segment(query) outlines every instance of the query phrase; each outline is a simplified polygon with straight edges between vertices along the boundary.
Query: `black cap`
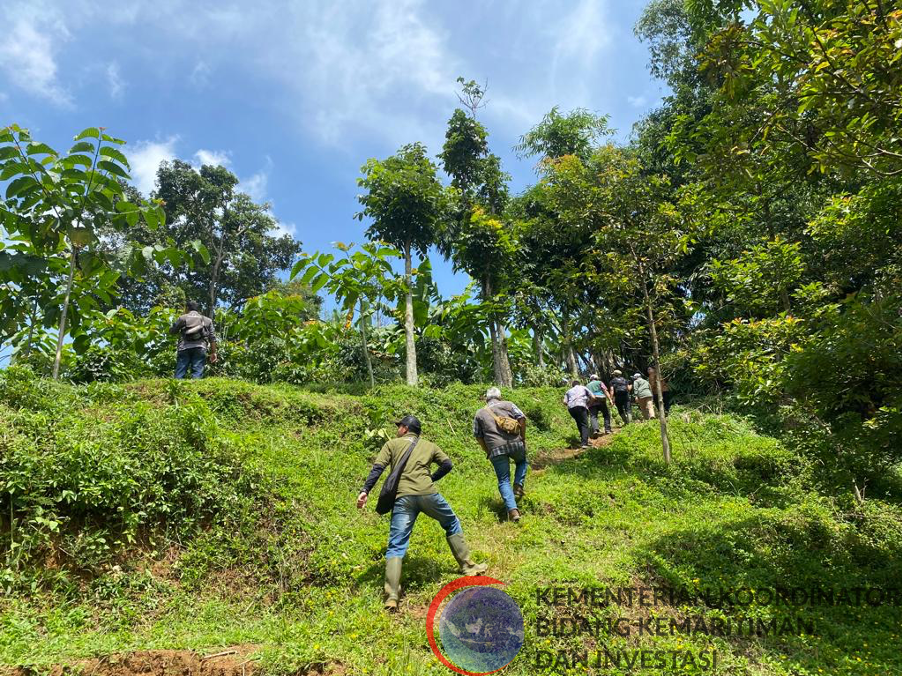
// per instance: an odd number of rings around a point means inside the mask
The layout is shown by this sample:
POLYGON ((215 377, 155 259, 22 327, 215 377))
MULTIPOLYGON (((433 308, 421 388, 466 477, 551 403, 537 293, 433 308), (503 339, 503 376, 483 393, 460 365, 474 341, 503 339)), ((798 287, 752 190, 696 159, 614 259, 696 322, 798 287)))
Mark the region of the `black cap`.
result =
POLYGON ((407 415, 399 420, 395 421, 395 425, 400 426, 406 426, 409 430, 418 434, 421 433, 421 424, 418 418, 411 415, 407 415))

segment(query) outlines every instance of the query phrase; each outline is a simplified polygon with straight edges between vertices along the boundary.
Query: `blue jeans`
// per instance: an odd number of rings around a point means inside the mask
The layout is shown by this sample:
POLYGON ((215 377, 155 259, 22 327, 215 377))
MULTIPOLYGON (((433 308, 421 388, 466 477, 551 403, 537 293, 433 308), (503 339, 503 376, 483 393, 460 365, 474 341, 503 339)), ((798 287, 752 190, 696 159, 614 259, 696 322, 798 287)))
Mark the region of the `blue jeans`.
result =
POLYGON ((459 520, 446 500, 439 493, 425 495, 408 495, 397 498, 392 511, 388 547, 386 553, 386 558, 403 557, 407 550, 415 521, 420 512, 438 521, 448 537, 463 532, 459 520))
POLYGON ((193 379, 202 378, 206 360, 206 350, 202 347, 195 347, 181 350, 178 351, 177 356, 175 376, 176 379, 184 379, 189 370, 193 379))
POLYGON ((510 460, 514 460, 515 468, 514 483, 523 486, 528 468, 528 463, 524 452, 520 451, 515 455, 500 455, 490 458, 498 480, 498 489, 508 511, 518 508, 510 482, 510 460))

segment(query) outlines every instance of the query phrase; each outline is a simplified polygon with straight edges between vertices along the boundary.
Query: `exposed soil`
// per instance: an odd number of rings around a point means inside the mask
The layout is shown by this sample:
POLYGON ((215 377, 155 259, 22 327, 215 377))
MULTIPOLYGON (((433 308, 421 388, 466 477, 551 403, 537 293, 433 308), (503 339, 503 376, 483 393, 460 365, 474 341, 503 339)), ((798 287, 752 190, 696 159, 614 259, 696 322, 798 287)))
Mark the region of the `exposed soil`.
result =
MULTIPOLYGON (((539 471, 543 470, 552 465, 576 458, 589 450, 582 448, 560 448, 558 449, 551 449, 542 451, 529 459, 531 470, 539 471)), ((590 446, 594 448, 602 448, 608 446, 612 441, 614 436, 620 429, 615 427, 613 434, 608 434, 589 440, 590 446)))
MULTIPOLYGON (((213 649, 200 653, 190 650, 143 650, 126 653, 117 653, 98 658, 80 660, 73 663, 45 668, 17 667, 13 668, 0 667, 0 676, 253 676, 257 663, 254 653, 259 646, 253 645, 240 645, 229 648, 213 649)), ((346 666, 336 662, 315 662, 298 672, 298 676, 346 676, 346 666)))
POLYGON ((188 650, 145 650, 128 653, 118 653, 98 658, 82 660, 66 665, 55 665, 48 670, 22 667, 7 669, 0 668, 0 674, 11 676, 34 676, 39 673, 51 676, 221 676, 249 676, 254 673, 255 662, 252 655, 257 646, 245 645, 219 650, 215 650, 202 654, 188 650))

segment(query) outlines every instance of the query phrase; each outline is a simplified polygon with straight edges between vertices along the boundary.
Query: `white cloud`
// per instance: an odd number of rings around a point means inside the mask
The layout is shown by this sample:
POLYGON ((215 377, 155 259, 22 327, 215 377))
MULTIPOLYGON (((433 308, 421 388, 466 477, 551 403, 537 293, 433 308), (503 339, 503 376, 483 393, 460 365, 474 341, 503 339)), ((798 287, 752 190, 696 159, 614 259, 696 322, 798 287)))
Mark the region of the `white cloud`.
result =
MULTIPOLYGON (((296 224, 292 222, 277 221, 276 228, 270 231, 269 234, 274 237, 281 237, 285 235, 291 236, 292 238, 296 237, 298 229, 296 224)), ((274 214, 270 213, 275 219, 274 214)))
POLYGON ((260 171, 251 176, 250 178, 241 180, 239 186, 239 190, 246 193, 256 202, 261 202, 266 201, 267 188, 268 182, 268 172, 264 171, 260 171))
POLYGON ((600 49, 611 41, 604 12, 604 0, 580 0, 574 10, 565 16, 554 29, 557 38, 555 46, 555 60, 579 60, 585 67, 591 63, 600 49))
POLYGON ((161 162, 173 160, 176 156, 175 147, 178 140, 178 136, 173 136, 164 141, 143 141, 139 142, 127 152, 131 169, 131 175, 136 186, 145 197, 149 196, 155 185, 157 170, 161 162))
POLYGON ((228 167, 231 165, 231 160, 230 153, 226 151, 218 151, 212 150, 200 149, 193 155, 199 166, 206 165, 228 167))
POLYGON ((0 70, 5 73, 9 81, 19 88, 48 100, 60 107, 71 107, 73 103, 71 94, 59 81, 55 53, 58 46, 68 40, 69 33, 56 11, 39 2, 27 4, 8 3, 0 12, 0 22, 5 26, 3 38, 0 42, 0 70))
POLYGON ((107 83, 109 87, 110 97, 115 100, 121 100, 126 85, 121 76, 119 64, 115 61, 108 64, 106 71, 107 83))
POLYGON ((649 100, 643 95, 637 96, 627 96, 627 102, 632 106, 636 108, 642 108, 646 106, 649 100))
POLYGON ((199 88, 203 88, 208 85, 212 70, 208 64, 202 60, 196 63, 191 73, 190 80, 192 84, 199 88))

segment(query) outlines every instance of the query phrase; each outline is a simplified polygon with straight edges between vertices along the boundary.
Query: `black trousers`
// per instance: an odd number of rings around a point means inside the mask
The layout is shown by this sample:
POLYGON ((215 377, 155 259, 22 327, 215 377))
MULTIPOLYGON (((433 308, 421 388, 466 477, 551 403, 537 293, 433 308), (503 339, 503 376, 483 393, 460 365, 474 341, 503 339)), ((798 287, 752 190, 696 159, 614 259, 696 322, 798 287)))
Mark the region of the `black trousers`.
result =
POLYGON ((591 432, 596 434, 599 430, 598 419, 598 412, 601 411, 603 417, 605 433, 611 433, 611 415, 607 400, 601 402, 594 405, 589 409, 591 432))
MULTIPOLYGON (((671 392, 669 391, 662 392, 665 415, 669 415, 671 404, 671 392)), ((656 394, 653 394, 654 406, 657 411, 659 400, 656 394)))
POLYGON ((570 414, 576 422, 579 432, 582 446, 588 446, 589 430, 588 409, 583 407, 568 408, 570 414))
POLYGON ((614 395, 616 406, 624 424, 628 424, 631 420, 631 404, 630 397, 628 392, 615 392, 614 395))

